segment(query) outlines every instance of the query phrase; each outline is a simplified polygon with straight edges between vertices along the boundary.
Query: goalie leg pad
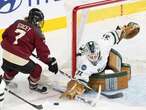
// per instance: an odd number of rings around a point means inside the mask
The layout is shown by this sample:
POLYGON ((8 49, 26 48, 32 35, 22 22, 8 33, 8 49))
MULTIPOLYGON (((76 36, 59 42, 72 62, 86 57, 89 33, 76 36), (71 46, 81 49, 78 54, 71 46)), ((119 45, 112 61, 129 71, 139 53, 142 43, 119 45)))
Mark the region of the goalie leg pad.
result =
POLYGON ((130 65, 126 63, 122 63, 121 71, 123 72, 127 72, 128 74, 128 78, 130 81, 131 77, 131 66, 130 65))
POLYGON ((116 50, 112 49, 111 50, 111 51, 109 55, 108 60, 107 67, 111 69, 115 72, 120 72, 121 71, 122 57, 121 56, 116 50))
POLYGON ((98 91, 99 85, 101 85, 102 89, 102 91, 112 91, 122 89, 128 88, 128 73, 126 72, 116 72, 116 73, 101 75, 95 75, 97 74, 90 76, 89 80, 88 85, 95 90, 98 91))

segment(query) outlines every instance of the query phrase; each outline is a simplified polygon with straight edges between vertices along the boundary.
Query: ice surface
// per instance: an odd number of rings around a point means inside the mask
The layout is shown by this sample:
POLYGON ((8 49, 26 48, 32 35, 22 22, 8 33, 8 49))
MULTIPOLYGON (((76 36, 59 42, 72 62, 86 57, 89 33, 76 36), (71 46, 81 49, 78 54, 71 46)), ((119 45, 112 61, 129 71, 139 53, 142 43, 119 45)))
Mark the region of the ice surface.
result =
MULTIPOLYGON (((89 106, 91 105, 86 104, 81 101, 72 101, 59 99, 60 93, 55 91, 51 89, 49 90, 48 94, 42 94, 31 91, 28 88, 27 75, 21 74, 20 74, 12 81, 15 82, 18 84, 18 88, 16 89, 10 89, 18 95, 24 98, 30 102, 36 104, 42 104, 44 108, 43 110, 75 110, 73 109, 80 110, 118 110, 116 109, 121 110, 123 109, 128 110, 145 110, 146 108, 146 79, 146 74, 144 73, 142 74, 133 76, 131 80, 129 82, 129 87, 128 89, 120 90, 120 92, 123 92, 124 96, 124 97, 116 99, 107 99, 106 97, 102 96, 100 96, 100 98, 95 107, 89 106), (54 105, 57 101, 60 104, 58 105, 54 105)), ((3 110, 34 110, 36 109, 32 107, 11 94, 7 93, 5 99, 4 107, 3 110)), ((56 85, 56 87, 63 86, 59 83, 61 82, 60 80, 64 79, 64 76, 62 76, 58 74, 59 75, 51 75, 51 77, 55 77, 56 78, 53 78, 58 80, 54 82, 49 82, 53 85, 56 85)), ((88 94, 90 95, 90 99, 94 98, 95 94, 88 94)), ((87 96, 88 95, 84 96, 87 97, 87 96)))

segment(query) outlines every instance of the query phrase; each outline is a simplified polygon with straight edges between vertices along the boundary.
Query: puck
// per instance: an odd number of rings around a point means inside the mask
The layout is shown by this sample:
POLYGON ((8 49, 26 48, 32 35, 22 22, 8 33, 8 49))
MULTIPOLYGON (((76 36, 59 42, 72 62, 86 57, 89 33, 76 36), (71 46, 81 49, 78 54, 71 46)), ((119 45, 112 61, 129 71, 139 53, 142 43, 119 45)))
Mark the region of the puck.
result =
POLYGON ((58 102, 54 102, 54 105, 59 105, 59 103, 58 102))

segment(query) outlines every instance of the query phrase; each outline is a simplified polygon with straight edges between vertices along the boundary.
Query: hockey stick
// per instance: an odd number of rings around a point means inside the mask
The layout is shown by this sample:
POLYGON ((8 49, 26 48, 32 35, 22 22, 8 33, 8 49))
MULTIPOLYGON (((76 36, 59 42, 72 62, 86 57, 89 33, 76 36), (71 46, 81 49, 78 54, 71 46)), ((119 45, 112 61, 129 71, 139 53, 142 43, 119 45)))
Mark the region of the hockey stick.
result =
POLYGON ((36 105, 29 102, 23 98, 19 96, 13 92, 9 90, 6 88, 5 89, 6 91, 20 99, 33 107, 39 110, 43 109, 43 106, 41 105, 36 105))
MULTIPOLYGON (((123 97, 123 93, 121 92, 113 94, 106 94, 102 92, 101 91, 101 95, 102 95, 110 99, 118 98, 123 97)), ((66 73, 61 70, 58 71, 63 75, 66 76, 70 79, 72 79, 72 77, 66 73)), ((93 92, 97 92, 96 91, 87 85, 86 85, 82 83, 85 87, 93 91, 93 92)))

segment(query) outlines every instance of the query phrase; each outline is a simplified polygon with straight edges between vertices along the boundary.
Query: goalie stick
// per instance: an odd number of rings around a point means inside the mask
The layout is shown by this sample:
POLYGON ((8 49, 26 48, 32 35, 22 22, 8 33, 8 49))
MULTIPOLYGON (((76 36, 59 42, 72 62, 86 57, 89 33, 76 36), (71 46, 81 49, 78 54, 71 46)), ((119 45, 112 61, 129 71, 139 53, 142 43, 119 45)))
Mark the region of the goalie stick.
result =
MULTIPOLYGON (((101 95, 102 95, 110 99, 118 98, 123 97, 123 93, 121 92, 120 92, 113 94, 106 94, 102 92, 101 91, 101 95)), ((63 75, 66 76, 70 79, 72 79, 72 77, 66 73, 61 70, 58 71, 63 75)), ((87 85, 83 83, 82 83, 85 87, 93 91, 93 92, 97 92, 96 91, 87 85)))
POLYGON ((20 99, 30 105, 38 110, 44 109, 43 108, 43 106, 41 105, 36 105, 29 102, 23 98, 19 96, 10 90, 9 91, 6 87, 5 89, 6 91, 20 99))

